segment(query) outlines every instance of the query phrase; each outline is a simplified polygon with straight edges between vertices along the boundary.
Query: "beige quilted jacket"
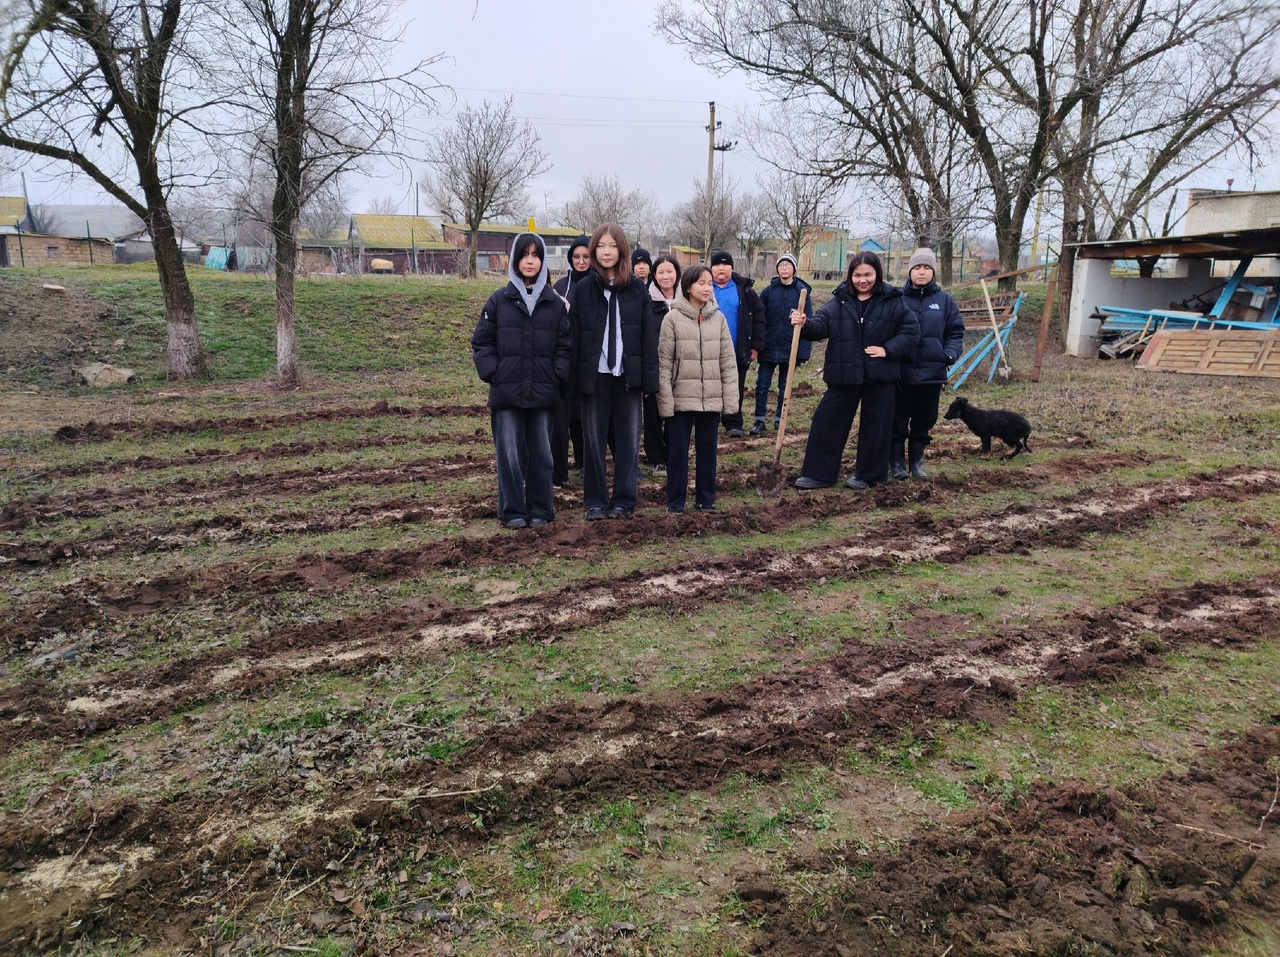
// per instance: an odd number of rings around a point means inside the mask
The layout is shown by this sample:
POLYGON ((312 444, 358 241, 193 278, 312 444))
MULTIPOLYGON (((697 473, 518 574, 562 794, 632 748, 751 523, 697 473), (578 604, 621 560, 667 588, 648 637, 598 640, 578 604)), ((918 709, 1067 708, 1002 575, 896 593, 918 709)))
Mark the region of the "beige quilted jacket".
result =
POLYGON ((733 413, 739 409, 737 358, 726 321, 712 297, 700 314, 683 295, 678 295, 662 324, 659 345, 659 378, 658 409, 661 417, 670 417, 677 411, 733 413))

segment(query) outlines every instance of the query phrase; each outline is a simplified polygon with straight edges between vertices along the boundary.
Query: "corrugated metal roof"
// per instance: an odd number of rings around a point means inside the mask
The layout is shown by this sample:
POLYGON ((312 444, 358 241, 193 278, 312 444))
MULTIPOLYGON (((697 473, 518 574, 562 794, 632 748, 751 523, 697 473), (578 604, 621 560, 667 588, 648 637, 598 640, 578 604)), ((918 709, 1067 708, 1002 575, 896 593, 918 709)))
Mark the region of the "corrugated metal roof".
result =
POLYGON ((0 197, 0 224, 11 225, 15 222, 21 220, 26 214, 26 200, 22 197, 0 197))
MULTIPOLYGON (((520 233, 528 231, 526 224, 499 224, 489 223, 480 225, 479 232, 514 236, 520 233)), ((579 230, 573 228, 549 227, 537 227, 536 231, 539 236, 572 239, 584 234, 579 230)), ((443 226, 469 232, 469 227, 465 224, 459 223, 445 222, 443 226)))
POLYGON ((408 249, 412 246, 428 249, 433 244, 442 244, 441 232, 429 218, 419 216, 366 214, 353 214, 351 218, 351 231, 364 245, 381 248, 399 248, 408 249))

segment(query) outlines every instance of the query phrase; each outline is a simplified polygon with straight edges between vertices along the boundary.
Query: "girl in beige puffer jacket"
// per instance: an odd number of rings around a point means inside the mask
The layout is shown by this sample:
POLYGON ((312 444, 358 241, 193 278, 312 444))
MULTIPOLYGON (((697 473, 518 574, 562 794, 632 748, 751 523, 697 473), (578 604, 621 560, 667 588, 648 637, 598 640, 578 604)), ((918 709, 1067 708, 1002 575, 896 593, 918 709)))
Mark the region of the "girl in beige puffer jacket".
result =
POLYGON ((735 413, 739 407, 737 357, 728 327, 715 302, 710 270, 698 264, 685 270, 680 281, 680 293, 663 321, 659 343, 659 414, 668 421, 667 502, 669 513, 682 513, 686 504, 690 437, 694 437, 696 458, 695 503, 699 511, 715 510, 718 427, 721 415, 735 413))

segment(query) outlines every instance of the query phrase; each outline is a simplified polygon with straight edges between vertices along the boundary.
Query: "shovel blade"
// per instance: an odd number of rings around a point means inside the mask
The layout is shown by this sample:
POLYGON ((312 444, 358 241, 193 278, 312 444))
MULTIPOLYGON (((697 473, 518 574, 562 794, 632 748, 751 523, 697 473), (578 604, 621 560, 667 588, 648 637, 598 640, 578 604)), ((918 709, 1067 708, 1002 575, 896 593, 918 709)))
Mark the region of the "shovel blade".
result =
POLYGON ((776 497, 780 495, 786 484, 788 476, 788 470, 771 460, 761 462, 758 467, 756 475, 756 490, 758 495, 762 497, 776 497))

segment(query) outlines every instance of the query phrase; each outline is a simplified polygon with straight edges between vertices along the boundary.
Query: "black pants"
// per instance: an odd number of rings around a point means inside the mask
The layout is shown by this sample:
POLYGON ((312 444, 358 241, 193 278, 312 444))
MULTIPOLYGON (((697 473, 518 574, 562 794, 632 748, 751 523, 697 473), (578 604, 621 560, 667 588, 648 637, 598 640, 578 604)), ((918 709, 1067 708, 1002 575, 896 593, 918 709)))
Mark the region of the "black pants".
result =
POLYGON ((683 510, 686 504, 690 437, 694 436, 696 462, 695 483, 695 503, 698 508, 710 508, 715 504, 718 442, 717 412, 685 412, 677 411, 668 422, 667 505, 669 509, 683 510))
POLYGON ((942 383, 932 384, 908 385, 899 384, 896 390, 891 445, 897 446, 909 439, 926 445, 931 441, 930 431, 937 421, 942 383))
POLYGON ((725 430, 742 429, 744 421, 742 410, 742 400, 745 394, 746 380, 749 365, 738 364, 738 379, 739 399, 738 410, 736 413, 721 415, 720 420, 725 430))
POLYGON ((572 445, 573 468, 581 470, 583 459, 583 437, 579 401, 575 399, 562 399, 555 411, 553 419, 552 438, 553 477, 555 486, 563 486, 567 482, 569 471, 569 452, 572 445))
POLYGON ((885 481, 888 475, 888 457, 893 420, 896 383, 874 383, 861 386, 830 386, 820 401, 813 417, 802 470, 804 476, 820 481, 835 482, 839 477, 842 455, 856 414, 861 406, 854 476, 871 485, 885 481))
POLYGON ((646 395, 643 400, 643 447, 647 464, 651 467, 667 463, 668 441, 668 431, 667 422, 660 417, 658 410, 657 397, 656 393, 646 395))

